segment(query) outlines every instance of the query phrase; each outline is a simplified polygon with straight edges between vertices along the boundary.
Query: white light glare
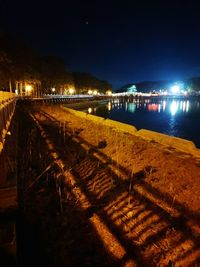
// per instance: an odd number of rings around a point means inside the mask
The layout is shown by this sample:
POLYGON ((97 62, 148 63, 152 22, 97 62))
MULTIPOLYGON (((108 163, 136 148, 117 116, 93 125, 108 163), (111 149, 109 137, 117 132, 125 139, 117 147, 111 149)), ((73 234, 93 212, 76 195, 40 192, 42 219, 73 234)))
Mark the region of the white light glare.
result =
POLYGON ((92 108, 90 106, 88 109, 88 113, 91 114, 92 112, 92 108))
POLYGON ((177 85, 175 85, 171 87, 171 88, 172 93, 176 93, 175 94, 180 92, 180 87, 177 85))
POLYGON ((173 116, 177 113, 178 109, 178 103, 175 101, 174 100, 171 104, 170 109, 172 117, 173 116))

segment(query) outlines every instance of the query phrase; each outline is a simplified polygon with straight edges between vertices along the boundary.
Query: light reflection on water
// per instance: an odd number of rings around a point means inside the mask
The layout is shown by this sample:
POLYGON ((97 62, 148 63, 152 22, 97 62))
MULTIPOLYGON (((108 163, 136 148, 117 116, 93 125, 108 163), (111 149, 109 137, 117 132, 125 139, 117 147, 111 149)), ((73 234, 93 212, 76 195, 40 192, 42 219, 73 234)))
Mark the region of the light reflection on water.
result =
POLYGON ((196 145, 200 146, 200 100, 180 100, 176 99, 170 100, 163 100, 156 102, 150 101, 150 99, 146 99, 142 101, 132 101, 128 100, 120 103, 119 99, 115 99, 111 102, 105 103, 92 108, 93 107, 88 107, 88 113, 134 125, 138 129, 142 128, 152 130, 159 132, 188 139, 194 141, 196 145))
MULTIPOLYGON (((107 103, 106 107, 108 110, 108 111, 121 109, 125 108, 125 111, 132 113, 133 113, 138 109, 146 109, 150 112, 163 112, 167 111, 167 112, 171 113, 172 116, 176 115, 176 113, 181 112, 188 112, 190 107, 190 103, 189 100, 182 101, 178 100, 174 100, 170 102, 168 102, 165 100, 161 101, 161 103, 149 103, 149 100, 146 101, 141 103, 137 101, 133 102, 129 102, 121 103, 115 100, 112 104, 112 102, 108 102, 108 105, 107 103)), ((88 113, 92 113, 92 109, 90 108, 88 108, 88 113)), ((199 107, 199 101, 197 104, 197 107, 199 107)))

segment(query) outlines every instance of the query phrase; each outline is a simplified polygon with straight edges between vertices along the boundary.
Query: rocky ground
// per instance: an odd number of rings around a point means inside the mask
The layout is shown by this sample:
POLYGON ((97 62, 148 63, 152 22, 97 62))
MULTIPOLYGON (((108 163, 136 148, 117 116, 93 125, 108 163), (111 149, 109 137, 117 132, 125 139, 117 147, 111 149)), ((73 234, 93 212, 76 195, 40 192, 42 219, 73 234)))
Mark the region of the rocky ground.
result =
POLYGON ((21 155, 19 172, 20 204, 23 215, 24 232, 31 238, 22 237, 19 246, 21 253, 21 261, 25 262, 30 260, 22 260, 24 251, 33 258, 34 265, 42 254, 43 262, 49 266, 200 266, 200 163, 199 159, 175 150, 171 147, 164 147, 154 142, 148 142, 135 136, 120 132, 108 126, 104 127, 91 121, 77 117, 52 104, 40 107, 25 107, 20 110, 21 129, 25 126, 26 142, 21 136, 21 155), (25 244, 29 244, 29 248, 25 248, 25 244))

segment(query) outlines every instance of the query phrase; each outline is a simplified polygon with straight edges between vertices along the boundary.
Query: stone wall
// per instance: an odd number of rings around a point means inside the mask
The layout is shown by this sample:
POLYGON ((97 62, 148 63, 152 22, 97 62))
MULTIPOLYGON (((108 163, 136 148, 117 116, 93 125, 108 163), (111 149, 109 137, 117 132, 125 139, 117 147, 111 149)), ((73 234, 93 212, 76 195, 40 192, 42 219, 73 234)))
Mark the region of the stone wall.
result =
POLYGON ((169 147, 182 152, 191 154, 196 157, 200 157, 200 149, 197 149, 194 143, 191 141, 176 137, 171 136, 156 132, 144 129, 137 131, 136 127, 134 126, 123 123, 108 119, 106 119, 79 111, 78 111, 61 106, 62 109, 66 110, 72 114, 79 117, 89 120, 102 125, 114 128, 117 131, 122 131, 130 134, 135 135, 149 141, 153 141, 159 143, 164 146, 169 147))

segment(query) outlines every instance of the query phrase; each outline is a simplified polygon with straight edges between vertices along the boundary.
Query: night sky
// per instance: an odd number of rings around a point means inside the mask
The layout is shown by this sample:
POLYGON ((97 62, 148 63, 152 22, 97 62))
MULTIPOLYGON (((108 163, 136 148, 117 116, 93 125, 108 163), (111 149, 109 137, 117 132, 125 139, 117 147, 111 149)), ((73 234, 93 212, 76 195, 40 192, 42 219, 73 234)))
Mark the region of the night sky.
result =
POLYGON ((174 0, 146 1, 125 1, 108 1, 83 1, 63 1, 64 3, 55 0, 53 4, 48 1, 28 1, 24 2, 16 1, 0 1, 0 31, 14 34, 30 43, 42 53, 58 55, 63 57, 68 67, 74 71, 79 71, 90 72, 101 79, 105 79, 112 83, 113 87, 117 88, 129 82, 136 82, 148 80, 179 80, 195 76, 200 76, 200 5, 199 1, 178 1, 174 0))

